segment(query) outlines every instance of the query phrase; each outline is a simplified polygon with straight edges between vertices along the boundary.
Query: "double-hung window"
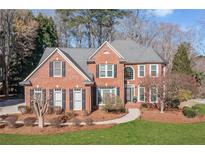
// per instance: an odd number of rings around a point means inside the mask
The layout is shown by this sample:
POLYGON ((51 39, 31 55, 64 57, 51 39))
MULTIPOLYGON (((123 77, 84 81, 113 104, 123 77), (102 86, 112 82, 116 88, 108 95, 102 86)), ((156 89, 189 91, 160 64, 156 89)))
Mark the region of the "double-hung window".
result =
POLYGON ((100 64, 99 67, 99 77, 102 78, 113 78, 114 76, 114 64, 100 64))
POLYGON ((138 77, 145 77, 145 65, 138 65, 138 77))
POLYGON ((144 102, 145 100, 145 87, 141 86, 138 86, 138 101, 140 102, 144 102))
POLYGON ((157 87, 155 86, 151 86, 150 93, 150 99, 152 103, 156 103, 157 101, 157 87))
POLYGON ((34 89, 34 95, 35 99, 42 101, 42 90, 40 89, 34 89))
POLYGON ((150 76, 153 77, 157 77, 158 75, 158 65, 156 64, 151 64, 150 67, 150 76))
POLYGON ((62 90, 60 89, 54 89, 54 106, 58 106, 62 107, 62 90))
POLYGON ((113 95, 115 97, 117 92, 116 89, 117 88, 98 88, 97 91, 98 100, 98 104, 102 104, 100 105, 104 104, 103 102, 104 98, 105 100, 107 96, 111 98, 113 98, 113 95))
POLYGON ((62 61, 53 61, 53 76, 56 77, 62 77, 62 61))

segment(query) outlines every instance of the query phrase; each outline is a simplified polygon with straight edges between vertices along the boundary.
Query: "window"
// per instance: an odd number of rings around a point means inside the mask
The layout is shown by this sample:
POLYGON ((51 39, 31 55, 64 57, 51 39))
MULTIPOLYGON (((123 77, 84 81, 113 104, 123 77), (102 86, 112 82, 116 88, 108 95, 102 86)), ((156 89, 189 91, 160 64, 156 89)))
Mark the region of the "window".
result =
POLYGON ((42 90, 40 89, 34 89, 34 97, 38 100, 42 100, 42 90))
POLYGON ((99 88, 97 89, 97 93, 98 99, 97 97, 98 101, 98 104, 105 104, 103 102, 103 98, 107 95, 114 96, 112 95, 116 96, 116 88, 99 88))
POLYGON ((60 61, 54 61, 53 64, 53 76, 56 77, 61 77, 62 75, 62 62, 60 61))
POLYGON ((145 65, 138 65, 138 77, 144 77, 145 75, 145 65))
POLYGON ((144 102, 145 100, 145 87, 139 86, 138 89, 138 98, 139 102, 144 102))
POLYGON ((61 106, 62 108, 62 90, 60 89, 55 89, 54 92, 54 106, 61 106))
POLYGON ((125 67, 124 75, 125 77, 124 76, 125 80, 133 80, 134 78, 134 71, 132 67, 125 67))
POLYGON ((150 76, 153 77, 157 77, 158 75, 158 65, 157 64, 154 64, 150 65, 150 76))
POLYGON ((157 90, 156 86, 151 86, 150 93, 151 98, 150 96, 150 98, 151 102, 156 103, 157 101, 157 90))
POLYGON ((112 64, 100 64, 99 67, 99 77, 104 78, 113 78, 114 76, 114 65, 112 64))

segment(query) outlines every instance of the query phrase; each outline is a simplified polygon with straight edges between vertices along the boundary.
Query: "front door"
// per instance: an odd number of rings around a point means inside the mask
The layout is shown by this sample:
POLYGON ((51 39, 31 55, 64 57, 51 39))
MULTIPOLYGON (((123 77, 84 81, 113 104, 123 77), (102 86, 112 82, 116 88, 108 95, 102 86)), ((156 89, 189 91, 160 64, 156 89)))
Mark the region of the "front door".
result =
POLYGON ((82 110, 82 90, 81 89, 78 89, 74 90, 74 110, 82 110))
POLYGON ((125 85, 125 101, 128 102, 133 102, 134 90, 134 85, 125 85))

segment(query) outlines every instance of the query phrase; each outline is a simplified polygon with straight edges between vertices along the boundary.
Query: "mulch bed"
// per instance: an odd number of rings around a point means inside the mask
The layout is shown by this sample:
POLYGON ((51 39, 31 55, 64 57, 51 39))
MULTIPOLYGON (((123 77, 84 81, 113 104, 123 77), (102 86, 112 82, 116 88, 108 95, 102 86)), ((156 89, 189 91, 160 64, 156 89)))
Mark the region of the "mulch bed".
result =
POLYGON ((0 129, 0 134, 14 134, 31 135, 41 135, 56 134, 60 134, 68 132, 73 132, 85 130, 90 130, 101 129, 110 128, 114 125, 92 125, 90 126, 65 126, 58 128, 53 127, 49 126, 45 126, 44 128, 40 128, 37 126, 31 127, 27 127, 23 126, 16 128, 9 128, 7 127, 0 129))
POLYGON ((160 111, 156 109, 151 109, 143 108, 141 111, 141 119, 150 121, 154 121, 168 123, 194 123, 205 122, 205 116, 201 115, 199 115, 193 118, 188 118, 183 115, 182 110, 178 110, 166 111, 164 113, 160 113, 160 111))
MULTIPOLYGON (((75 118, 77 118, 83 121, 84 120, 87 118, 92 118, 93 121, 103 121, 110 120, 114 119, 119 118, 127 114, 128 113, 109 113, 102 110, 97 110, 93 112, 87 116, 84 116, 81 114, 76 113, 75 116, 76 114, 75 118)), ((23 114, 17 114, 18 116, 18 121, 23 121, 25 118, 30 117, 36 117, 34 113, 30 114, 26 114, 22 115, 23 114)), ((58 115, 52 114, 47 114, 45 117, 45 122, 49 122, 49 120, 55 117, 57 117, 63 115, 63 114, 58 115)), ((68 120, 70 121, 73 119, 68 120)))

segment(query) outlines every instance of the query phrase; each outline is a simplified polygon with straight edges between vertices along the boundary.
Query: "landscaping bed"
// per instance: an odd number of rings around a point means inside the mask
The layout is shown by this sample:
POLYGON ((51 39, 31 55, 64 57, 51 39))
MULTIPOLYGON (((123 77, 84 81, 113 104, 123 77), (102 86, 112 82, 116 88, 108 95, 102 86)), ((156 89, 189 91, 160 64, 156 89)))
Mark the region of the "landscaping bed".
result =
POLYGON ((109 128, 113 126, 114 125, 92 125, 90 126, 65 126, 58 128, 53 127, 49 126, 45 126, 43 129, 38 127, 39 126, 29 127, 21 126, 17 128, 11 128, 7 127, 0 129, 0 134, 14 134, 31 135, 41 135, 56 134, 60 134, 68 132, 72 132, 86 130, 91 130, 98 129, 109 128))
POLYGON ((164 113, 160 113, 160 111, 156 109, 151 109, 143 108, 141 111, 141 119, 151 121, 155 121, 167 123, 192 123, 205 122, 205 116, 203 115, 197 115, 196 117, 192 118, 188 118, 183 115, 182 110, 178 109, 174 109, 169 111, 165 111, 164 113))
MULTIPOLYGON (((77 118, 83 121, 84 120, 87 118, 92 118, 93 121, 103 121, 115 119, 119 118, 127 114, 128 113, 115 113, 109 112, 109 113, 102 110, 97 110, 88 115, 84 115, 80 112, 76 112, 75 114, 75 118, 77 118)), ((27 114, 17 114, 18 116, 18 120, 21 121, 28 117, 36 117, 34 113, 32 113, 27 114)), ((54 114, 47 114, 45 117, 45 122, 48 122, 50 119, 63 115, 63 114, 58 115, 54 114)), ((68 122, 73 120, 71 119, 69 119, 68 122)))

